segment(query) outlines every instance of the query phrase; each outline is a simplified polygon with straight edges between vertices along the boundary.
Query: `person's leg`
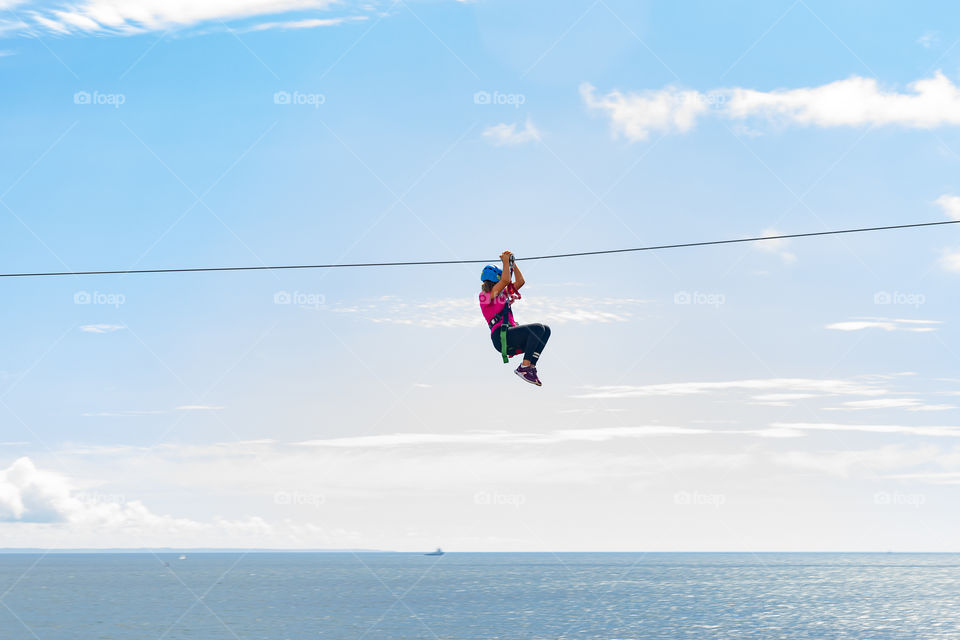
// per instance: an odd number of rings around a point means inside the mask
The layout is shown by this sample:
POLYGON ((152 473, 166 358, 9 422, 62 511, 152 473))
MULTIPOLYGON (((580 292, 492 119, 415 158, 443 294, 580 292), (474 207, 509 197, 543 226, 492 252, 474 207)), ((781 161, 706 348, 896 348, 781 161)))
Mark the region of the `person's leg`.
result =
MULTIPOLYGON (((512 327, 507 330, 507 348, 509 354, 524 352, 529 341, 530 330, 529 325, 521 325, 512 327)), ((525 361, 523 366, 528 366, 525 361)))
POLYGON ((551 331, 549 327, 542 324, 523 325, 528 329, 526 336, 527 340, 524 347, 525 351, 523 366, 536 366, 542 351, 550 337, 551 331))
MULTIPOLYGON (((525 355, 521 366, 528 367, 535 366, 545 345, 551 334, 550 328, 542 324, 528 324, 508 328, 507 335, 508 352, 522 351, 525 355)), ((496 337, 495 346, 499 351, 499 333, 495 332, 496 337)))
MULTIPOLYGON (((507 331, 507 351, 508 355, 523 353, 529 340, 529 328, 525 324, 520 326, 510 327, 507 331)), ((500 332, 499 329, 490 334, 493 346, 497 352, 501 352, 501 345, 500 332)), ((525 361, 523 366, 529 366, 529 363, 525 361)))
POLYGON ((533 324, 514 327, 508 330, 508 344, 517 346, 524 354, 524 360, 514 373, 527 382, 538 386, 542 386, 537 373, 536 364, 544 345, 549 337, 550 329, 540 324, 533 324))

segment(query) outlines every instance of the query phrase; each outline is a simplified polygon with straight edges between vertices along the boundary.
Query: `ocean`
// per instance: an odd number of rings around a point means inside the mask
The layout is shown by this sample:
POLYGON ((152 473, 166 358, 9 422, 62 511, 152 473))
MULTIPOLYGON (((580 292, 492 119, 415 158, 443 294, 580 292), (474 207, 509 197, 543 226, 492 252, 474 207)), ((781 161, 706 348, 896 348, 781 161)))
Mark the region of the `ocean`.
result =
POLYGON ((170 552, 123 554, 0 554, 0 640, 297 640, 318 639, 383 640, 592 639, 615 640, 688 639, 960 639, 960 554, 540 553, 450 553, 441 557, 398 553, 188 553, 184 559, 170 552))

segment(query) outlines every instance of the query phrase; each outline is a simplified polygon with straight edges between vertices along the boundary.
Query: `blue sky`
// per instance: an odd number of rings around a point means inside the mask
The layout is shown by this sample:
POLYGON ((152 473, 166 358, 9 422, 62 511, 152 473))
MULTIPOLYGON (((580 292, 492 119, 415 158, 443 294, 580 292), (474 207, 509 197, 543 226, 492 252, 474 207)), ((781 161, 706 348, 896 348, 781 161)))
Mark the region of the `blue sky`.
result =
MULTIPOLYGON (((947 228, 528 263, 519 321, 550 323, 554 335, 541 363, 542 390, 521 386, 491 348, 475 302, 478 268, 462 267, 5 279, 0 406, 0 531, 8 546, 215 546, 497 550, 950 549, 958 523, 952 504, 960 469, 955 288, 960 278, 960 237, 947 228)), ((155 0, 50 2, 0 1, 0 139, 0 272, 494 257, 507 247, 519 256, 959 218, 960 13, 942 2, 917 7, 859 2, 684 3, 592 2, 196 2, 181 10, 155 0)))

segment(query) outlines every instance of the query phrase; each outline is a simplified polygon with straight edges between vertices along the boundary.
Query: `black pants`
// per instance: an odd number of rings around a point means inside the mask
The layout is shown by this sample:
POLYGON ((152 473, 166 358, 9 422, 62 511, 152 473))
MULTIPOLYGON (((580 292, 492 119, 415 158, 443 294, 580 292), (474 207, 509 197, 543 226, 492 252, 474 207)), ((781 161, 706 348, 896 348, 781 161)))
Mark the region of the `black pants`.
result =
MULTIPOLYGON (((539 324, 529 324, 512 327, 507 330, 507 350, 509 355, 518 351, 524 352, 524 360, 529 360, 532 366, 536 366, 539 357, 551 334, 551 330, 547 325, 539 324)), ((491 334, 494 347, 497 351, 501 351, 500 330, 498 329, 491 334)))

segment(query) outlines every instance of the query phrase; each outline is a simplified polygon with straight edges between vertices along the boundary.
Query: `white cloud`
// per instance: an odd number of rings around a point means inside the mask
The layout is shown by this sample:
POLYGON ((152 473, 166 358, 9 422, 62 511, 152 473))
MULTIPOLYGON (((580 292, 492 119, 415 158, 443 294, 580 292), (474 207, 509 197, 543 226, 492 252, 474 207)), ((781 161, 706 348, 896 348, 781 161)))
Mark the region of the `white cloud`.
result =
POLYGON ((788 423, 778 422, 770 425, 775 428, 782 428, 803 431, 827 431, 873 433, 878 434, 896 434, 916 436, 943 437, 960 437, 960 426, 928 426, 894 425, 839 424, 835 423, 788 423))
POLYGON ((37 468, 29 457, 18 458, 8 469, 0 471, 0 521, 11 521, 41 523, 56 523, 60 522, 101 526, 109 529, 161 525, 172 528, 195 528, 201 524, 187 520, 154 515, 138 501, 126 502, 122 496, 111 496, 110 500, 94 499, 88 494, 81 493, 65 476, 37 468))
POLYGON ((819 86, 765 91, 743 88, 723 88, 705 93, 673 87, 627 94, 614 90, 600 97, 595 96, 595 88, 588 84, 581 85, 581 94, 588 109, 604 111, 610 119, 614 130, 632 141, 645 140, 654 131, 683 133, 693 129, 698 119, 710 111, 727 120, 745 121, 753 119, 782 124, 823 127, 858 126, 899 126, 924 129, 960 124, 960 88, 938 70, 933 76, 909 83, 907 92, 882 89, 877 80, 857 76, 819 86))
POLYGON ((290 21, 267 22, 254 25, 240 30, 243 32, 255 32, 273 29, 288 30, 303 29, 332 26, 336 26, 347 23, 367 20, 368 16, 349 16, 345 17, 322 19, 309 19, 290 21))
POLYGON ((935 331, 943 321, 902 319, 868 317, 853 320, 833 323, 826 325, 826 329, 842 331, 859 331, 869 329, 881 329, 885 331, 895 331, 918 332, 924 333, 935 331))
POLYGON ((955 409, 955 406, 942 404, 934 405, 928 404, 921 400, 916 398, 881 398, 876 399, 845 402, 842 407, 827 407, 826 410, 867 410, 890 409, 900 408, 915 411, 937 411, 955 409))
MULTIPOLYGON (((326 10, 337 4, 336 0, 195 0, 185 1, 157 0, 80 0, 66 3, 22 2, 30 7, 21 7, 24 21, 45 30, 60 34, 81 33, 105 33, 130 34, 186 27, 214 21, 226 21, 315 10, 326 10)), ((267 23, 267 28, 304 28, 334 24, 323 20, 307 20, 267 23)))
POLYGON ((5 470, 0 471, 0 520, 40 521, 44 522, 57 521, 63 518, 61 504, 69 500, 69 488, 63 479, 53 474, 40 472, 34 466, 30 458, 20 458, 5 470))
POLYGON ((238 546, 268 546, 272 541, 281 545, 295 544, 306 536, 315 540, 325 534, 323 528, 308 523, 296 524, 288 521, 271 524, 256 516, 232 520, 216 517, 208 522, 155 514, 139 500, 127 500, 124 495, 80 490, 73 481, 62 475, 38 468, 29 457, 18 458, 9 468, 0 471, 0 523, 17 523, 27 529, 11 530, 9 524, 4 529, 4 542, 11 546, 35 546, 44 544, 41 536, 54 536, 56 546, 63 546, 63 534, 73 541, 95 547, 111 546, 126 547, 153 547, 171 544, 178 546, 225 546, 232 542, 238 546))
POLYGON ((941 404, 919 404, 919 405, 909 408, 909 410, 914 411, 936 411, 953 410, 959 408, 955 405, 941 404))
MULTIPOLYGON (((633 398, 689 398, 695 396, 707 396, 703 403, 714 401, 720 404, 734 403, 762 407, 791 407, 802 401, 818 401, 819 410, 835 411, 900 410, 915 412, 933 412, 959 409, 953 404, 934 403, 924 396, 937 396, 943 393, 934 391, 903 391, 891 386, 895 380, 911 374, 902 373, 894 375, 866 375, 843 379, 777 378, 718 381, 696 381, 638 385, 598 386, 588 387, 586 392, 571 397, 598 400, 633 398), (839 406, 823 406, 828 402, 835 405, 835 398, 847 396, 839 406)), ((788 425, 773 425, 774 428, 792 428, 788 425)), ((727 433, 739 433, 728 429, 727 433)))
POLYGON ((875 79, 855 77, 816 87, 766 92, 740 88, 729 91, 726 112, 729 116, 740 119, 757 116, 772 119, 780 118, 789 123, 824 127, 876 125, 896 125, 925 129, 939 126, 960 124, 960 89, 938 70, 931 78, 921 79, 908 85, 909 93, 882 90, 875 79))
MULTIPOLYGON (((761 251, 777 255, 782 259, 784 263, 789 264, 796 261, 796 255, 786 250, 789 241, 785 239, 771 239, 752 243, 754 248, 761 251)), ((783 235, 783 233, 774 229, 767 229, 762 232, 762 237, 773 237, 783 235)))
MULTIPOLYGON (((864 489, 868 500, 873 488, 836 483, 829 475, 876 481, 880 474, 954 470, 957 465, 928 442, 908 448, 871 445, 863 450, 794 450, 807 430, 783 426, 727 432, 723 427, 684 430, 681 426, 651 425, 519 433, 530 442, 516 444, 506 432, 494 432, 502 444, 484 444, 490 433, 453 431, 439 436, 473 436, 454 443, 431 444, 436 434, 379 434, 383 439, 349 444, 332 435, 335 445, 296 446, 270 441, 240 443, 168 444, 146 447, 90 447, 86 450, 58 450, 49 459, 70 470, 68 474, 49 474, 39 460, 18 481, 0 480, 5 522, 0 522, 0 536, 8 547, 146 546, 388 548, 413 551, 442 546, 462 550, 503 550, 511 545, 497 533, 534 517, 537 531, 516 534, 524 550, 560 549, 581 550, 586 535, 593 550, 648 547, 642 522, 687 522, 693 530, 708 530, 713 517, 675 504, 677 490, 709 489, 742 506, 772 500, 788 506, 795 519, 780 529, 759 532, 754 541, 782 540, 800 521, 811 529, 780 548, 787 549, 811 539, 824 527, 823 511, 849 508, 849 488, 864 489), (524 506, 498 508, 490 495, 521 497, 524 506), (580 524, 569 520, 571 505, 587 515, 580 524), (17 500, 27 488, 46 498, 17 500), (635 517, 622 537, 624 513, 635 517), (602 527, 603 536, 589 536, 588 528, 602 527), (149 496, 150 506, 131 498, 149 496), (463 522, 475 523, 465 537, 463 522), (429 520, 439 512, 446 514, 442 520, 429 520), (544 455, 543 443, 552 444, 548 455, 544 455), (21 515, 15 520, 10 505, 21 515)), ((723 518, 740 533, 772 519, 754 509, 730 509, 723 518)), ((716 531, 678 543, 672 539, 667 549, 699 548, 715 539, 716 531)), ((651 541, 663 532, 650 532, 651 541)))
POLYGON ((80 327, 80 330, 85 332, 101 334, 115 332, 126 328, 126 325, 106 324, 94 324, 90 325, 84 325, 80 327))
MULTIPOLYGON (((81 415, 88 417, 132 417, 152 415, 160 415, 170 412, 166 410, 109 410, 107 411, 86 412, 81 415)), ((175 408, 179 411, 196 411, 200 412, 207 411, 218 411, 224 409, 224 406, 216 405, 182 405, 175 408)))
POLYGON ((489 127, 483 131, 482 135, 496 146, 513 146, 535 141, 539 141, 541 137, 539 130, 534 126, 532 122, 528 119, 522 129, 517 129, 517 124, 510 124, 502 123, 489 127))
MULTIPOLYGON (((409 550, 430 549, 439 544, 456 549, 504 549, 496 532, 534 514, 522 514, 513 507, 493 508, 477 501, 477 493, 519 495, 536 506, 537 528, 551 528, 569 518, 570 504, 585 498, 598 513, 619 512, 619 504, 636 504, 642 485, 666 482, 668 510, 680 474, 690 487, 704 486, 697 477, 714 477, 717 469, 736 471, 756 461, 750 452, 701 450, 660 451, 655 455, 639 444, 630 451, 597 443, 586 446, 573 443, 545 457, 538 446, 491 448, 470 446, 444 448, 441 453, 423 446, 346 448, 270 446, 226 451, 214 446, 167 446, 88 457, 57 452, 57 458, 71 469, 69 478, 96 478, 92 491, 81 489, 91 481, 65 480, 71 497, 83 501, 86 493, 93 501, 129 504, 119 493, 129 496, 148 495, 166 511, 150 506, 146 516, 124 509, 117 525, 100 516, 39 523, 20 520, 0 524, 0 534, 6 547, 148 546, 385 548, 409 550), (298 530, 314 524, 358 533, 353 537, 328 530, 295 535, 298 530), (475 542, 464 539, 462 522, 477 522, 475 542), (185 517, 180 510, 198 514, 223 513, 220 518, 204 515, 185 517), (447 514, 441 523, 429 520, 439 512, 447 514), (609 482, 621 490, 604 491, 609 482), (159 515, 176 511, 176 516, 159 515)), ((532 540, 527 549, 543 548, 544 541, 532 540)), ((611 540, 592 541, 609 549, 611 540)))
POLYGON ((943 254, 940 259, 940 265, 945 271, 956 273, 960 273, 960 251, 950 251, 943 254))
POLYGON ((917 43, 923 47, 929 49, 939 44, 939 34, 935 31, 927 31, 917 39, 917 43))
POLYGON ((794 406, 796 401, 810 399, 819 398, 819 394, 803 393, 773 393, 769 394, 762 394, 751 396, 748 403, 757 406, 784 407, 794 406))
POLYGON ((753 396, 752 399, 758 402, 773 402, 777 403, 802 399, 806 399, 818 397, 816 394, 802 393, 775 393, 771 394, 764 394, 753 396))
MULTIPOLYGON (((480 310, 478 298, 452 298, 425 300, 420 302, 411 302, 396 296, 385 296, 380 298, 358 302, 354 304, 333 306, 334 313, 356 314, 372 322, 416 326, 426 328, 474 328, 486 325, 480 310)), ((521 299, 514 305, 514 313, 518 322, 539 322, 556 324, 573 323, 604 323, 625 322, 632 318, 635 308, 648 302, 640 299, 624 298, 551 297, 521 299)))
POLYGON ((951 485, 960 484, 960 471, 950 471, 948 472, 929 472, 902 474, 893 474, 884 477, 891 479, 904 480, 915 480, 924 481, 933 484, 951 485))
POLYGON ((948 194, 943 194, 934 201, 935 204, 939 205, 946 215, 954 220, 960 220, 960 196, 948 194))
POLYGON ((494 431, 459 433, 397 433, 311 440, 295 443, 299 446, 307 447, 353 449, 368 449, 404 447, 421 447, 431 445, 443 445, 473 447, 485 445, 492 446, 509 446, 526 445, 537 446, 572 443, 603 443, 621 439, 633 439, 675 436, 749 436, 764 438, 786 438, 803 436, 803 431, 779 427, 756 429, 720 429, 696 428, 660 425, 647 425, 636 427, 612 427, 581 429, 564 429, 538 433, 532 432, 494 431))
POLYGON ((699 435, 713 433, 712 430, 653 425, 641 427, 619 427, 609 428, 560 430, 542 433, 501 431, 444 434, 440 433, 399 433, 314 440, 297 443, 302 446, 348 448, 370 448, 408 446, 443 445, 541 445, 571 442, 602 442, 617 438, 631 438, 674 435, 699 435))
POLYGON ((123 410, 119 411, 86 412, 81 415, 85 417, 132 417, 148 415, 162 415, 165 411, 147 410, 123 410))
POLYGON ((854 409, 873 409, 896 408, 903 408, 915 406, 922 403, 914 398, 882 398, 868 400, 852 401, 844 403, 845 406, 854 409))
MULTIPOLYGON (((842 379, 771 378, 769 379, 752 379, 712 382, 691 382, 669 383, 635 386, 626 385, 590 387, 591 391, 573 397, 589 399, 637 398, 646 397, 679 397, 737 391, 753 392, 760 391, 783 391, 787 396, 780 394, 774 396, 777 402, 793 397, 795 393, 804 394, 800 397, 844 395, 859 395, 874 396, 888 393, 874 382, 842 379)), ((754 396, 771 402, 769 396, 754 396)))
POLYGON ((604 112, 609 116, 613 125, 614 133, 623 135, 631 141, 646 140, 652 131, 675 132, 687 132, 695 126, 697 118, 709 108, 709 103, 699 91, 686 90, 670 87, 661 90, 627 94, 614 90, 598 98, 595 94, 596 89, 588 83, 583 83, 580 87, 580 93, 588 108, 604 112))
POLYGON ((898 445, 890 445, 874 449, 826 452, 794 451, 773 455, 774 462, 778 465, 819 472, 834 476, 845 477, 856 471, 878 472, 914 466, 929 462, 935 458, 940 451, 934 447, 926 447, 914 449, 907 449, 898 445))

